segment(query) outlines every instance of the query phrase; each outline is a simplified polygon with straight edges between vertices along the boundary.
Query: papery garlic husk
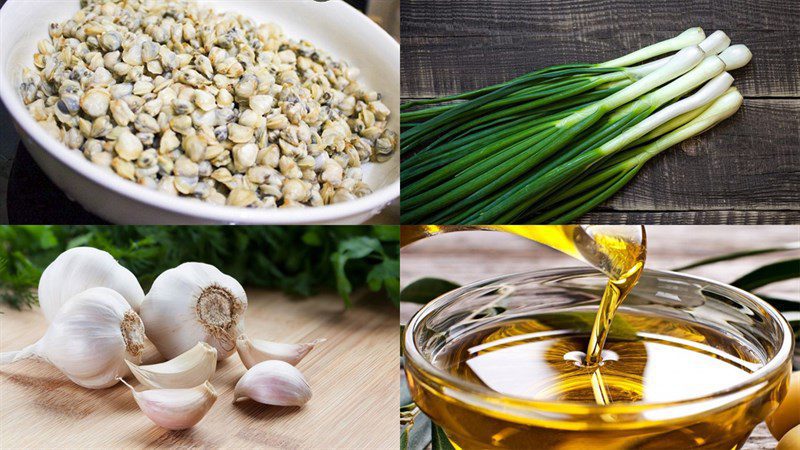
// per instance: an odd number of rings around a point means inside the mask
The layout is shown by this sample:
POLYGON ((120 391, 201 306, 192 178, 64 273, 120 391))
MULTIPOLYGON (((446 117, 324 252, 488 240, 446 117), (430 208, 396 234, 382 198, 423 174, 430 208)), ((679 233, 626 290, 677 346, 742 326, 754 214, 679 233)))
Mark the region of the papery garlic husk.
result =
POLYGON ((166 271, 157 277, 141 305, 141 316, 147 330, 147 335, 164 358, 172 359, 192 348, 199 342, 206 342, 217 349, 219 360, 229 357, 235 350, 236 339, 244 330, 243 316, 247 306, 247 299, 244 289, 235 279, 223 273, 213 266, 204 263, 190 262, 166 271))
POLYGON ((236 384, 234 394, 234 402, 244 399, 249 398, 263 404, 283 406, 302 406, 310 400, 312 393, 308 384, 301 372, 289 363, 282 361, 272 360, 259 363, 248 370, 236 384))
POLYGON ((200 342, 193 348, 175 358, 165 362, 157 364, 140 366, 126 361, 134 377, 145 386, 156 389, 171 389, 190 388, 200 385, 211 378, 216 369, 217 361, 217 349, 204 342, 200 342))
POLYGON ((237 340, 236 344, 238 353, 242 362, 248 369, 261 362, 271 360, 278 360, 286 362, 292 365, 296 365, 317 345, 325 341, 325 339, 317 339, 309 343, 289 344, 272 342, 264 340, 251 339, 244 335, 240 335, 237 340))
POLYGON ((199 422, 204 417, 219 396, 211 383, 207 381, 195 387, 186 389, 154 389, 137 392, 130 384, 120 379, 131 391, 138 405, 144 414, 158 426, 171 430, 181 430, 190 428, 199 422))
POLYGON ((120 294, 108 288, 95 287, 75 295, 64 304, 49 326, 45 334, 38 342, 19 351, 0 354, 0 365, 26 359, 44 360, 57 368, 78 385, 93 389, 105 388, 117 384, 117 378, 129 374, 126 359, 139 363, 144 349, 144 327, 140 318, 120 294))
POLYGON ((89 247, 76 247, 62 253, 45 269, 40 278, 38 289, 38 297, 41 310, 50 323, 65 302, 74 295, 94 287, 105 287, 116 291, 124 298, 134 311, 138 312, 145 294, 136 278, 131 272, 122 266, 107 252, 89 247))

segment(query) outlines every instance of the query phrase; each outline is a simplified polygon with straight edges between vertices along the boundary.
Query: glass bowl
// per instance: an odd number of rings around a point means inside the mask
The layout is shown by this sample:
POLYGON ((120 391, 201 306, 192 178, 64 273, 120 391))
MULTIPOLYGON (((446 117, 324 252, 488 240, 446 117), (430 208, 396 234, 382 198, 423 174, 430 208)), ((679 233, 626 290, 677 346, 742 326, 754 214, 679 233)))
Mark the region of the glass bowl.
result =
MULTIPOLYGON (((564 312, 596 311, 607 278, 591 268, 569 268, 514 274, 475 283, 444 294, 423 307, 409 322, 403 339, 406 373, 413 398, 419 408, 444 429, 451 441, 460 448, 535 448, 580 449, 591 448, 640 449, 695 448, 731 450, 741 447, 755 426, 775 409, 787 392, 793 346, 792 330, 779 312, 759 298, 737 288, 710 280, 673 272, 646 270, 637 286, 618 310, 618 317, 634 317, 640 314, 672 320, 709 330, 717 337, 701 344, 721 352, 735 347, 743 350, 756 368, 737 384, 715 388, 714 381, 697 374, 698 381, 712 387, 701 394, 673 401, 614 403, 608 404, 547 401, 501 394, 480 383, 457 377, 442 368, 440 354, 446 346, 476 330, 512 319, 564 312)), ((588 332, 585 324, 563 323, 566 332, 588 332)), ((659 331, 670 340, 669 329, 659 331)), ((675 370, 692 370, 684 366, 675 370)))

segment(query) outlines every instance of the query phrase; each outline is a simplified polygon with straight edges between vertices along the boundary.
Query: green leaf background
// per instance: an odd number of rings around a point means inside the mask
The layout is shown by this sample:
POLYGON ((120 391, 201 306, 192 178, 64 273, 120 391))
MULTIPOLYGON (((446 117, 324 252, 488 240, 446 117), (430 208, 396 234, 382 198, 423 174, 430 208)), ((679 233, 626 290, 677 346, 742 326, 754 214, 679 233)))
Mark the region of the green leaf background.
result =
POLYGON ((349 307, 352 293, 360 289, 384 292, 387 300, 399 304, 399 228, 390 226, 179 226, 0 226, 0 300, 19 308, 37 303, 35 289, 43 269, 66 249, 81 246, 90 246, 107 251, 136 275, 146 292, 154 279, 163 271, 188 261, 205 262, 216 266, 246 286, 281 290, 289 295, 305 297, 327 290, 335 290, 349 307))

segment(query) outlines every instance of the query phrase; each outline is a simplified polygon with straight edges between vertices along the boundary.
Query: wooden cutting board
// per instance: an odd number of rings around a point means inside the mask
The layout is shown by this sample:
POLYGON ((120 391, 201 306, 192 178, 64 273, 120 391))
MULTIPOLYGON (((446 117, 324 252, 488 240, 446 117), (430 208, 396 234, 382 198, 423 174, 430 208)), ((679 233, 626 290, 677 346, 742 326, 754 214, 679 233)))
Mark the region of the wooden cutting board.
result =
MULTIPOLYGON (((154 425, 138 408, 129 389, 120 384, 104 390, 91 390, 75 385, 53 367, 40 362, 24 361, 0 367, 0 448, 109 448, 174 447, 251 448, 399 448, 397 428, 399 397, 397 370, 399 348, 397 310, 383 299, 363 298, 350 310, 344 312, 341 299, 333 295, 322 295, 303 300, 289 299, 279 293, 249 290, 245 329, 250 337, 285 342, 307 342, 317 338, 328 339, 297 365, 312 386, 313 398, 303 407, 282 407, 262 405, 251 401, 232 403, 234 385, 246 371, 237 354, 220 363, 211 381, 220 396, 205 418, 191 430, 169 431, 154 425)), ((0 313, 0 351, 17 350, 36 341, 46 330, 46 322, 38 309, 18 311, 2 306, 0 313)), ((150 344, 145 357, 155 363, 159 355, 150 344)))

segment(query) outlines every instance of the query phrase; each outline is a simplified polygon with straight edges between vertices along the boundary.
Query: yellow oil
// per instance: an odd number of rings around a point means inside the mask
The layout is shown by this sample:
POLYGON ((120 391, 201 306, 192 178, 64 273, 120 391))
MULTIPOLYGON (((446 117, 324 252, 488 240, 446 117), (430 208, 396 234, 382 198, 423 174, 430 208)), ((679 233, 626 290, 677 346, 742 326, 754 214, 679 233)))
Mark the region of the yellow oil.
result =
MULTIPOLYGON (((593 366, 600 362, 601 352, 616 311, 627 295, 637 282, 643 269, 646 256, 646 239, 644 228, 639 226, 614 226, 606 225, 590 226, 568 225, 546 226, 502 225, 480 226, 476 227, 426 225, 422 226, 402 226, 401 231, 401 246, 407 245, 429 236, 456 231, 475 230, 499 231, 514 234, 548 246, 589 264, 600 270, 608 276, 609 280, 601 300, 585 355, 585 361, 588 366, 593 366)), ((598 379, 598 402, 603 402, 602 384, 598 379)))
POLYGON ((761 361, 744 346, 715 330, 671 318, 640 315, 616 310, 640 278, 646 258, 646 240, 643 228, 626 226, 568 226, 486 226, 480 227, 402 226, 401 241, 402 247, 428 236, 456 231, 479 229, 512 233, 549 246, 594 266, 609 277, 597 311, 567 311, 513 319, 474 330, 447 343, 435 356, 433 364, 462 380, 487 387, 486 409, 462 402, 445 390, 426 388, 409 376, 410 387, 416 404, 446 431, 456 448, 559 449, 737 449, 743 444, 752 429, 775 403, 765 395, 755 396, 747 403, 696 412, 691 402, 669 419, 645 415, 630 422, 611 415, 602 415, 594 424, 577 421, 568 417, 589 407, 679 402, 735 386, 761 365, 761 361), (503 413, 504 395, 510 408, 522 399, 548 402, 551 419, 523 419, 503 413))
POLYGON ((467 407, 442 392, 422 388, 412 382, 411 389, 418 406, 446 430, 452 442, 460 448, 619 449, 734 449, 742 445, 764 411, 772 406, 768 399, 757 398, 748 403, 711 410, 693 410, 694 406, 688 402, 677 418, 660 420, 658 414, 645 415, 632 426, 615 428, 616 417, 608 414, 595 424, 558 421, 559 413, 569 414, 580 410, 582 405, 599 404, 597 384, 601 384, 607 404, 642 403, 673 403, 706 395, 736 385, 761 366, 762 362, 748 347, 711 328, 678 320, 622 311, 615 319, 600 362, 590 367, 582 358, 591 334, 588 317, 576 317, 591 311, 542 314, 488 325, 447 343, 433 358, 434 365, 462 379, 488 388, 509 398, 551 402, 553 420, 524 421, 504 418, 501 404, 493 404, 491 411, 467 407), (574 324, 569 332, 564 334, 564 323, 574 324))

